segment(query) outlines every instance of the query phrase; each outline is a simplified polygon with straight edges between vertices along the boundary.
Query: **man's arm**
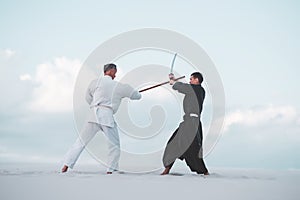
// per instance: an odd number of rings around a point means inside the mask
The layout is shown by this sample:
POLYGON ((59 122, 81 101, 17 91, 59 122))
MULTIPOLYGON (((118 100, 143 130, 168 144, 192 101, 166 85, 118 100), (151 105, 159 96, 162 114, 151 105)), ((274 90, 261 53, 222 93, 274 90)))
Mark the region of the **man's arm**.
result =
POLYGON ((142 98, 142 96, 140 92, 134 89, 129 85, 126 85, 126 89, 129 95, 127 96, 132 100, 138 100, 142 98))
POLYGON ((173 89, 178 91, 180 93, 184 94, 188 94, 192 92, 192 88, 190 84, 179 82, 175 82, 172 87, 173 89))
POLYGON ((170 84, 174 86, 172 87, 173 89, 178 91, 180 93, 187 94, 191 92, 191 85, 186 83, 178 82, 179 81, 175 79, 174 74, 170 73, 172 74, 169 74, 170 84))
POLYGON ((141 95, 138 91, 134 90, 131 95, 130 98, 132 100, 137 100, 141 99, 141 95))
POLYGON ((137 100, 142 98, 142 96, 140 92, 134 89, 134 88, 127 84, 118 83, 118 89, 115 91, 119 91, 120 97, 122 98, 127 97, 131 99, 132 100, 137 100))
POLYGON ((97 81, 98 80, 92 80, 87 89, 85 98, 88 104, 90 105, 92 103, 93 99, 93 97, 97 81))

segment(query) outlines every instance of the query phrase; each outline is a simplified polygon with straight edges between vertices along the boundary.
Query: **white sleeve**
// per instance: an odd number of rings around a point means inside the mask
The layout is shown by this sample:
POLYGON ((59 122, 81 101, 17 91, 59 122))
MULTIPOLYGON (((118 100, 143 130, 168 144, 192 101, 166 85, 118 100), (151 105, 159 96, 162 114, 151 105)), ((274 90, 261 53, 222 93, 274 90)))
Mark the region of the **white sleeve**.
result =
POLYGON ((130 98, 132 100, 137 100, 141 99, 141 93, 135 90, 134 90, 131 95, 130 98))
POLYGON ((124 84, 123 86, 123 90, 124 94, 123 92, 124 97, 127 97, 131 99, 132 100, 137 100, 141 99, 141 94, 136 90, 129 85, 128 84, 124 84))
POLYGON ((88 104, 90 105, 92 103, 93 99, 94 92, 95 90, 95 85, 96 87, 95 81, 98 81, 96 80, 92 80, 87 89, 85 98, 88 104))

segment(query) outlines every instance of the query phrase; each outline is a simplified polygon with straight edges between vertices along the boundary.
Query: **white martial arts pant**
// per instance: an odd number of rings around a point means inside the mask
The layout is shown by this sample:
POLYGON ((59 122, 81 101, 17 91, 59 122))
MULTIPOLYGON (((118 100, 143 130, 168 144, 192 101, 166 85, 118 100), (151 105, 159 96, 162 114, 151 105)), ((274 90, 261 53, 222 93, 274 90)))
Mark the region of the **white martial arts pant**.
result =
POLYGON ((104 133, 108 140, 108 157, 107 164, 108 168, 107 171, 110 172, 115 171, 113 170, 118 170, 119 165, 118 167, 120 156, 120 144, 118 131, 116 123, 114 127, 110 127, 102 125, 95 123, 87 122, 84 126, 80 134, 80 136, 71 147, 65 156, 64 161, 64 165, 66 165, 71 168, 73 168, 81 153, 85 147, 95 135, 97 132, 101 131, 104 133))

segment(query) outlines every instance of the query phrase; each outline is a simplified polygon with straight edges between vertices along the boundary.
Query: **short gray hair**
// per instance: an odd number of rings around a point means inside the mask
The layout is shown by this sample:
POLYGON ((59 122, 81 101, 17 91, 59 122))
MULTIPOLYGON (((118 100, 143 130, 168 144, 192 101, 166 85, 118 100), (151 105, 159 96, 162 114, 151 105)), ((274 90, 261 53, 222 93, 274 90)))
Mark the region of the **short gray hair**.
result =
POLYGON ((115 64, 111 63, 107 64, 105 64, 103 69, 104 71, 104 73, 109 70, 112 69, 116 69, 117 67, 115 64))

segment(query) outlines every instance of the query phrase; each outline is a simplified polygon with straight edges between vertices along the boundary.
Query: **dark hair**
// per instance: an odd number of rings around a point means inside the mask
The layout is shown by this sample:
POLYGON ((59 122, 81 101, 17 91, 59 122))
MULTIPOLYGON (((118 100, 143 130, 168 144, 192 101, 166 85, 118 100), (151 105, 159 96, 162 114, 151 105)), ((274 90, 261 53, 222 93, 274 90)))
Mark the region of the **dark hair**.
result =
POLYGON ((198 78, 199 82, 200 85, 203 81, 203 77, 201 73, 199 72, 195 72, 190 75, 194 77, 194 78, 198 78))
POLYGON ((111 63, 107 64, 105 64, 103 68, 104 72, 104 73, 109 70, 112 69, 116 69, 117 67, 115 64, 111 63))

